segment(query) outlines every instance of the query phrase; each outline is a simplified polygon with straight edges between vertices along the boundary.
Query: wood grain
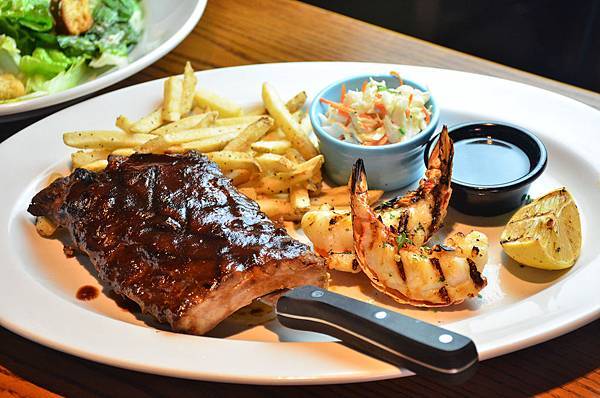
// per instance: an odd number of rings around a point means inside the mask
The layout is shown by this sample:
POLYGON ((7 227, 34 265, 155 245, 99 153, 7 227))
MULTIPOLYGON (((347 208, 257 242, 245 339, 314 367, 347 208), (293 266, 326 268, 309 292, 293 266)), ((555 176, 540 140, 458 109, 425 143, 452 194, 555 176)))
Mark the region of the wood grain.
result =
MULTIPOLYGON (((443 386, 419 377, 369 383, 327 386, 287 387, 246 386, 190 381, 139 373, 97 364, 43 347, 0 328, 0 396, 20 397, 47 396, 52 393, 74 397, 153 397, 157 396, 208 397, 345 397, 377 396, 381 398, 405 396, 495 396, 514 397, 538 395, 543 397, 600 396, 600 320, 572 333, 528 349, 482 363, 476 376, 465 385, 454 387, 443 386)), ((365 61, 432 66, 486 74, 519 81, 561 93, 600 109, 600 95, 444 48, 297 2, 278 0, 211 0, 200 23, 187 39, 167 56, 145 70, 105 91, 180 73, 186 60, 191 60, 197 70, 258 63, 294 61, 365 61)), ((29 120, 2 126, 0 140, 33 122, 29 120)))

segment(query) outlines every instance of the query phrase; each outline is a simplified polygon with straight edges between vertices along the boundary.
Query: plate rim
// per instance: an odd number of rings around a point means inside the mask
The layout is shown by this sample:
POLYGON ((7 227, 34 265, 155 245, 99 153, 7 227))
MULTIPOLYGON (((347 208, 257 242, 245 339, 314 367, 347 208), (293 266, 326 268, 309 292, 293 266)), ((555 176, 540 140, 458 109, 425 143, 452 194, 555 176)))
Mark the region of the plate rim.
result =
MULTIPOLYGON (((0 314, 0 325, 18 334, 31 340, 64 352, 88 359, 133 370, 162 375, 226 382, 260 384, 320 384, 371 381, 390 378, 408 374, 405 370, 400 370, 387 366, 382 367, 377 375, 370 374, 354 375, 343 374, 324 377, 284 378, 274 379, 268 376, 261 378, 251 377, 219 375, 215 374, 207 375, 190 374, 183 371, 175 372, 171 369, 159 369, 150 365, 142 366, 134 363, 130 363, 83 352, 72 347, 56 341, 52 341, 23 328, 9 320, 5 319, 4 314, 0 314)), ((530 346, 560 335, 582 326, 592 321, 600 316, 600 302, 577 312, 571 313, 571 317, 562 326, 543 333, 537 333, 533 338, 526 336, 514 339, 510 344, 511 349, 496 348, 489 355, 485 355, 485 359, 530 346)), ((282 65, 308 64, 306 63, 280 63, 276 64, 252 65, 224 68, 218 70, 247 69, 269 67, 277 68, 282 65)), ((158 79, 142 83, 104 94, 89 100, 90 101, 144 85, 156 84, 165 79, 158 79)), ((523 83, 508 81, 512 84, 518 84, 550 93, 584 106, 595 112, 600 112, 592 107, 565 96, 523 83)), ((505 80, 489 76, 438 68, 420 67, 404 65, 396 65, 400 68, 436 69, 456 73, 479 76, 489 79, 505 80)), ((30 130, 34 130, 38 127, 38 123, 44 123, 45 118, 14 135, 24 135, 30 130)), ((10 145, 14 137, 10 137, 6 141, 0 144, 0 150, 10 145)), ((285 345, 327 344, 334 345, 334 343, 303 343, 285 343, 285 345)), ((252 341, 253 344, 266 345, 279 344, 252 341)), ((390 64, 359 63, 363 65, 380 66, 390 64)), ((357 63, 328 63, 308 63, 311 64, 357 64, 357 63)), ((93 313, 95 316, 102 317, 114 322, 122 322, 93 313)), ((127 324, 127 327, 141 328, 139 326, 127 324)), ((200 76, 204 73, 210 73, 210 71, 197 72, 200 76)), ((555 284, 565 283, 564 279, 555 284)), ((4 215, 0 210, 0 220, 4 215)), ((2 239, 0 247, 6 243, 2 239)), ((6 231, 0 231, 1 236, 6 231)), ((536 294, 550 290, 546 289, 536 294)), ((231 342, 236 340, 226 340, 231 342)), ((597 257, 593 260, 598 261, 597 257)))

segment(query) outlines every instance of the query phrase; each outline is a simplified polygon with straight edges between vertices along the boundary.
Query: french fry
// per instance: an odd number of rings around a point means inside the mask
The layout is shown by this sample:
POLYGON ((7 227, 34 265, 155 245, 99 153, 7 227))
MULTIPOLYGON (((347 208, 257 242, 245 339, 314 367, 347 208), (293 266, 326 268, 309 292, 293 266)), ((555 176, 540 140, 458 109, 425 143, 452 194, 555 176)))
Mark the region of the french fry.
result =
POLYGON ((256 200, 258 197, 258 195, 255 189, 253 188, 247 187, 249 188, 238 188, 239 191, 244 194, 251 199, 256 200))
POLYGON ((190 150, 188 149, 183 148, 179 145, 173 145, 175 146, 166 147, 168 148, 164 149, 164 153, 171 154, 185 153, 186 152, 190 150))
POLYGON ((290 180, 289 176, 283 176, 279 173, 274 175, 267 175, 249 183, 250 184, 243 187, 250 187, 255 189, 257 193, 262 194, 272 195, 276 194, 287 193, 290 187, 290 180))
POLYGON ((290 184, 293 185, 306 181, 313 177, 316 172, 319 171, 324 161, 323 155, 319 155, 311 159, 297 165, 295 167, 293 171, 288 173, 278 173, 284 178, 289 175, 290 184))
POLYGON ((203 107, 193 106, 192 111, 191 109, 190 115, 201 114, 206 113, 212 111, 206 107, 203 107))
POLYGON ((177 121, 167 124, 156 129, 152 131, 152 134, 158 135, 162 135, 171 134, 178 132, 192 129, 197 128, 206 127, 213 123, 216 119, 219 113, 215 112, 206 112, 208 113, 197 114, 183 118, 177 121))
POLYGON ((201 140, 193 141, 180 144, 179 147, 184 151, 191 150, 195 150, 204 153, 222 150, 231 140, 235 138, 238 133, 234 132, 208 138, 201 140))
POLYGON ((105 169, 108 164, 108 160, 98 160, 91 163, 82 166, 83 169, 87 169, 87 170, 95 172, 99 172, 105 169))
POLYGON ((300 127, 303 132, 307 135, 311 133, 312 131, 312 125, 310 121, 310 118, 305 114, 302 118, 300 122, 300 127))
POLYGON ((234 102, 226 98, 220 96, 213 92, 202 87, 201 87, 196 90, 194 98, 195 105, 201 107, 207 107, 211 110, 218 111, 220 116, 224 118, 242 116, 242 108, 234 102))
POLYGON ((246 116, 231 117, 219 119, 215 120, 214 126, 225 126, 232 125, 249 124, 255 122, 266 115, 244 115, 246 116))
POLYGON ((308 193, 308 190, 300 185, 293 185, 290 190, 290 201, 295 212, 302 214, 310 209, 311 203, 308 193))
POLYGON ((280 155, 270 153, 266 153, 255 157, 256 160, 260 165, 264 173, 265 172, 285 172, 293 170, 294 166, 294 163, 288 159, 280 155))
POLYGON ((197 80, 190 62, 186 62, 184 70, 184 74, 182 86, 181 111, 182 114, 186 114, 190 112, 193 106, 195 90, 197 82, 197 80))
POLYGON ((50 237, 54 234, 57 229, 57 225, 45 217, 41 216, 36 218, 35 225, 38 234, 44 237, 50 237))
POLYGON ((258 141, 252 144, 251 145, 251 149, 258 152, 278 154, 282 155, 286 153, 287 150, 291 148, 291 143, 286 140, 278 140, 276 141, 258 141))
POLYGON ((125 116, 121 115, 117 117, 115 124, 115 126, 126 132, 130 132, 131 129, 134 123, 125 116))
POLYGON ((260 116, 265 115, 268 113, 262 104, 261 105, 255 106, 245 110, 243 112, 244 115, 253 116, 260 116))
POLYGON ((234 151, 246 151, 250 149, 251 144, 258 140, 272 127, 274 122, 272 118, 265 116, 255 122, 250 124, 235 138, 226 145, 225 150, 234 151))
POLYGON ((261 141, 272 141, 283 140, 287 140, 285 133, 279 128, 275 128, 270 131, 262 137, 261 141))
POLYGON ((106 159, 110 152, 102 150, 98 150, 94 151, 78 151, 71 154, 71 161, 73 169, 82 167, 86 164, 88 164, 98 160, 106 159))
POLYGON ((67 132, 63 134, 63 140, 66 145, 77 148, 86 149, 100 149, 109 150, 127 147, 138 147, 156 136, 149 134, 131 134, 120 131, 76 131, 74 132, 67 132))
POLYGON ((132 155, 137 152, 132 148, 118 148, 120 149, 113 150, 111 153, 111 155, 123 156, 127 157, 132 155))
MULTIPOLYGON (((138 148, 138 151, 144 153, 150 153, 154 151, 161 151, 169 147, 188 143, 197 142, 213 138, 227 138, 225 145, 239 134, 245 126, 241 125, 230 125, 232 126, 212 127, 208 127, 183 131, 156 136, 151 140, 146 142, 138 148)), ((192 144, 192 148, 196 149, 195 144, 192 144)), ((217 150, 223 149, 223 147, 219 147, 217 150)), ((185 144, 183 147, 186 148, 185 144)))
POLYGON ((261 167, 251 154, 244 152, 239 152, 224 150, 208 153, 206 157, 215 162, 223 169, 245 169, 254 172, 261 172, 261 167))
MULTIPOLYGON (((121 131, 78 131, 65 133, 63 137, 64 143, 75 148, 92 149, 87 151, 79 151, 72 155, 72 165, 95 171, 103 170, 108 164, 107 158, 111 155, 130 156, 137 152, 148 153, 182 153, 192 150, 199 151, 218 164, 224 174, 246 195, 258 201, 263 210, 270 218, 298 222, 306 211, 326 204, 337 208, 349 206, 349 195, 347 187, 333 188, 321 193, 322 180, 321 169, 324 159, 318 152, 316 144, 310 138, 310 121, 303 109, 308 97, 303 90, 285 103, 267 82, 262 87, 263 104, 244 113, 238 104, 203 87, 196 89, 197 80, 188 61, 182 75, 166 78, 163 89, 163 103, 160 108, 134 122, 122 115, 118 117, 115 124, 121 131)), ((381 195, 381 191, 369 191, 369 201, 374 203, 381 195)))
POLYGON ((301 163, 305 161, 306 160, 300 153, 297 149, 293 148, 290 148, 285 152, 284 156, 296 163, 301 163))
POLYGON ((349 189, 347 185, 341 185, 343 186, 333 187, 328 187, 323 189, 323 194, 330 195, 344 194, 349 195, 349 189))
POLYGON ((129 130, 132 133, 148 133, 157 128, 161 125, 162 121, 162 107, 160 107, 154 111, 146 116, 140 119, 133 123, 129 130))
POLYGON ((164 94, 162 114, 162 120, 171 122, 179 120, 181 118, 182 110, 182 98, 183 84, 182 79, 173 76, 166 79, 164 85, 164 94))
POLYGON ((314 145, 302 131, 299 124, 294 119, 281 100, 279 96, 275 91, 268 83, 264 83, 262 93, 263 101, 270 115, 274 118, 276 122, 282 129, 291 143, 293 147, 299 151, 305 159, 310 159, 318 155, 318 151, 314 145))
POLYGON ((281 219, 289 221, 298 221, 301 219, 301 215, 294 212, 291 204, 288 200, 284 199, 268 198, 260 198, 260 197, 255 200, 259 205, 262 212, 264 212, 269 218, 274 219, 281 219))
POLYGON ((205 139, 233 133, 237 136, 241 132, 249 125, 243 124, 241 125, 234 125, 215 127, 207 127, 178 132, 170 134, 166 134, 161 136, 164 141, 172 145, 177 144, 205 139))
MULTIPOLYGON (((326 192, 318 196, 310 198, 311 207, 318 207, 323 205, 327 205, 335 207, 344 206, 350 206, 350 194, 346 187, 341 188, 346 188, 346 192, 339 192, 334 193, 326 192)), ((367 195, 369 204, 373 204, 379 200, 383 194, 383 191, 379 190, 369 190, 367 195)))
POLYGON ((231 179, 233 185, 236 186, 240 185, 247 182, 251 179, 252 175, 252 171, 245 169, 236 169, 238 170, 233 170, 225 174, 227 177, 231 179))
POLYGON ((304 105, 307 99, 307 95, 305 91, 301 91, 301 92, 297 94, 286 103, 285 105, 288 111, 292 114, 293 114, 301 109, 304 105))

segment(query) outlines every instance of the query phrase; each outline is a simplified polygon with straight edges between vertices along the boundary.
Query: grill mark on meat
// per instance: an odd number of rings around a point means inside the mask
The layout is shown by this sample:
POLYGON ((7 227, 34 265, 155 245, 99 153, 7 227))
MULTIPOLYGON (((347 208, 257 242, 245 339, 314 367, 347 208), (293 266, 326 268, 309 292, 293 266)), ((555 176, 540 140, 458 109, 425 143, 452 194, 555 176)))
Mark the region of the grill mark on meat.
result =
POLYGON ((450 303, 451 301, 451 300, 448 294, 446 287, 441 287, 438 292, 439 295, 441 299, 444 303, 450 303))
POLYGON ((431 263, 437 271, 440 277, 440 282, 444 282, 445 280, 445 276, 441 267, 441 266, 440 262, 438 258, 433 257, 429 259, 431 263))
POLYGON ((401 257, 398 255, 396 263, 398 268, 398 270, 403 281, 406 281, 406 276, 404 266, 401 257))
POLYGON ((467 257, 467 261, 469 265, 470 276, 472 280, 477 287, 482 287, 485 283, 485 282, 482 278, 480 273, 477 269, 477 267, 475 263, 472 259, 468 258, 467 257))
POLYGON ((76 248, 89 256, 97 271, 99 278, 118 293, 136 302, 143 310, 178 329, 194 333, 202 333, 235 310, 271 289, 291 288, 303 284, 326 285, 326 271, 323 259, 312 253, 306 245, 291 238, 284 229, 275 226, 259 209, 258 204, 237 191, 214 163, 199 154, 192 152, 184 155, 135 154, 128 158, 111 156, 104 172, 96 173, 78 168, 68 177, 57 180, 34 197, 28 210, 33 215, 44 216, 69 231, 76 248), (206 322, 194 318, 195 324, 189 319, 202 304, 225 299, 218 311, 206 311, 206 322))

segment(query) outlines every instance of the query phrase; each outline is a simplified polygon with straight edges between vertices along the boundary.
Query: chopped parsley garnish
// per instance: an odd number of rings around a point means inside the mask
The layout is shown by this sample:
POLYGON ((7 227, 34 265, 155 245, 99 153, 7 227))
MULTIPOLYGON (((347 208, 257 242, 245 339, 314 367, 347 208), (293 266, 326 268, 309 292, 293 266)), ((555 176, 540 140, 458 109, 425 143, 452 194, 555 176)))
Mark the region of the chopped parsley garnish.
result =
POLYGON ((521 201, 525 203, 523 204, 527 204, 526 205, 531 203, 532 201, 532 199, 530 195, 529 194, 525 194, 521 197, 521 201))
POLYGON ((400 134, 404 135, 406 134, 402 127, 399 127, 398 130, 400 134))
POLYGON ((409 238, 407 236, 405 232, 402 232, 401 234, 397 236, 396 241, 398 245, 398 248, 402 248, 408 244, 412 245, 414 244, 412 240, 409 238))

